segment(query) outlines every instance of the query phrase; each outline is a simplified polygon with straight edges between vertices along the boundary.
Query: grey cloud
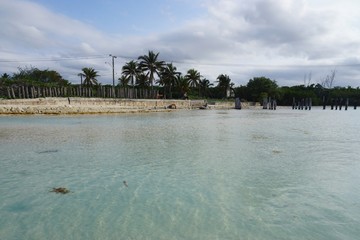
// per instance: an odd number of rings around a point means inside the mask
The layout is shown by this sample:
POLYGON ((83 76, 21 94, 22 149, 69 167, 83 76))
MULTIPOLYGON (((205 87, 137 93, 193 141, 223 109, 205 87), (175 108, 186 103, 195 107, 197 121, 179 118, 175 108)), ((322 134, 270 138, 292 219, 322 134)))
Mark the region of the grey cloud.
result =
MULTIPOLYGON (((228 74, 237 85, 246 83, 250 78, 261 75, 275 79, 281 85, 302 84, 304 74, 312 70, 314 82, 337 64, 345 60, 350 61, 352 56, 358 56, 360 52, 359 45, 359 35, 343 22, 343 28, 339 30, 339 21, 344 21, 331 6, 324 10, 314 7, 310 1, 300 0, 257 0, 249 1, 227 0, 205 0, 207 15, 197 19, 190 19, 183 25, 175 25, 171 30, 140 36, 130 36, 120 31, 110 35, 106 34, 90 25, 50 11, 29 1, 14 1, 6 0, 0 2, 0 53, 10 59, 22 58, 27 55, 34 58, 41 57, 101 55, 106 56, 111 53, 120 57, 116 60, 117 73, 121 72, 120 66, 131 58, 136 59, 140 55, 146 54, 148 50, 158 51, 162 60, 171 61, 183 72, 190 68, 196 68, 206 77, 213 82, 220 73, 228 74), (322 63, 325 67, 319 67, 322 63)), ((52 62, 40 62, 37 67, 53 68, 70 80, 78 81, 77 72, 86 66, 96 67, 102 77, 102 81, 111 81, 109 68, 104 62, 111 59, 93 59, 91 60, 52 62)), ((358 85, 356 78, 360 70, 358 65, 339 68, 338 78, 346 85, 358 85)), ((14 69, 15 63, 2 64, 3 70, 14 69)), ((350 20, 357 16, 349 16, 350 20)))

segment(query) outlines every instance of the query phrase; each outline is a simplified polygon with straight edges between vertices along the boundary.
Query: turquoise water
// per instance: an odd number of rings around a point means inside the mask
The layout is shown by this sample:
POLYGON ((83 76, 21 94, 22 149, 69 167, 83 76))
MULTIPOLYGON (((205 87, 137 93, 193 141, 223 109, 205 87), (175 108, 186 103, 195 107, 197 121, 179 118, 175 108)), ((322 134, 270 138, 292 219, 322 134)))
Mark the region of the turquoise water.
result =
POLYGON ((183 111, 168 113, 74 116, 0 116, 0 239, 237 239, 358 239, 360 235, 360 110, 324 111, 316 108, 310 111, 283 109, 272 111, 267 110, 183 111), (64 195, 49 191, 55 187, 66 187, 72 192, 64 195))

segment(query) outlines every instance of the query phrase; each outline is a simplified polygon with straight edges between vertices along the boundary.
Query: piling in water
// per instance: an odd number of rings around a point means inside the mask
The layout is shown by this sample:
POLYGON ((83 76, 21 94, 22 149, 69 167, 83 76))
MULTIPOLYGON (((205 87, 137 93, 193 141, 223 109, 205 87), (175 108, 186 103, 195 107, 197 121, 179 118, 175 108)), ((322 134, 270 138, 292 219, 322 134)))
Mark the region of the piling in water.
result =
POLYGON ((346 98, 345 107, 345 111, 347 111, 349 103, 349 98, 346 98))
POLYGON ((342 108, 343 99, 341 97, 339 100, 339 110, 343 109, 342 108))
POLYGON ((235 101, 235 109, 237 109, 241 110, 241 102, 240 98, 236 98, 235 101))

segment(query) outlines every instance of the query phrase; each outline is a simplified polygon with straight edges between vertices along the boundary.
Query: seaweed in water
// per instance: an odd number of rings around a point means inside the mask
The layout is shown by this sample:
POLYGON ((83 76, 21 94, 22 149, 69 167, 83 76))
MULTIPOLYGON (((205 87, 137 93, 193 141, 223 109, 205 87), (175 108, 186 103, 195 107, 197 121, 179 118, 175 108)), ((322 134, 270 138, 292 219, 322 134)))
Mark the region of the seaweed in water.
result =
POLYGON ((52 192, 64 194, 70 193, 70 192, 67 188, 61 187, 57 188, 53 188, 50 192, 52 192))
POLYGON ((55 149, 53 150, 48 150, 37 152, 39 154, 53 153, 55 153, 59 151, 60 150, 55 149))

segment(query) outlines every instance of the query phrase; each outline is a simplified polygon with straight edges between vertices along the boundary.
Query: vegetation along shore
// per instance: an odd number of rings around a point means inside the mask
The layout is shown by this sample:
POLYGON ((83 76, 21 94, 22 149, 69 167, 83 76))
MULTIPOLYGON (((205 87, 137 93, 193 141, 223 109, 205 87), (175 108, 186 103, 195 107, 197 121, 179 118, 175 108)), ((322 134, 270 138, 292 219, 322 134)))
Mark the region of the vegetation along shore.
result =
MULTIPOLYGON (((360 101, 360 89, 351 87, 337 87, 335 79, 336 71, 332 71, 316 83, 312 83, 311 75, 304 79, 304 84, 296 86, 278 86, 276 81, 263 76, 251 78, 245 85, 235 86, 228 74, 220 74, 214 82, 203 77, 200 72, 192 68, 187 71, 184 75, 178 71, 175 65, 159 60, 159 53, 150 52, 126 63, 121 69, 121 76, 115 80, 113 75, 113 84, 100 84, 98 72, 93 67, 84 67, 79 72, 80 84, 74 84, 65 79, 56 71, 47 69, 43 70, 33 67, 18 68, 18 72, 11 75, 4 73, 0 78, 0 99, 19 99, 64 98, 93 98, 138 100, 142 99, 163 100, 201 100, 210 102, 218 99, 234 101, 234 98, 239 98, 243 102, 262 102, 266 99, 275 99, 278 105, 285 106, 291 106, 294 102, 303 99, 311 99, 313 106, 328 104, 346 99, 350 105, 357 105, 360 101)), ((68 104, 65 112, 76 112, 73 105, 68 104)), ((153 105, 150 109, 155 109, 153 105)), ((38 111, 46 111, 42 109, 38 111)))

